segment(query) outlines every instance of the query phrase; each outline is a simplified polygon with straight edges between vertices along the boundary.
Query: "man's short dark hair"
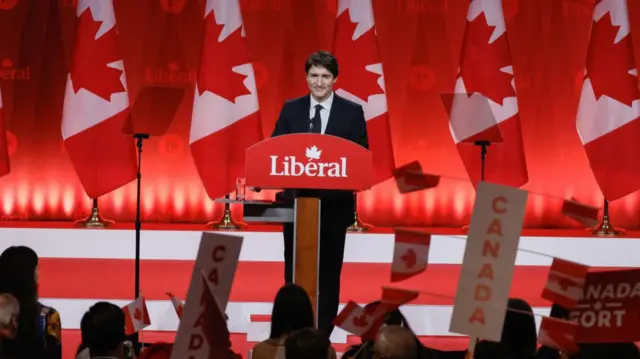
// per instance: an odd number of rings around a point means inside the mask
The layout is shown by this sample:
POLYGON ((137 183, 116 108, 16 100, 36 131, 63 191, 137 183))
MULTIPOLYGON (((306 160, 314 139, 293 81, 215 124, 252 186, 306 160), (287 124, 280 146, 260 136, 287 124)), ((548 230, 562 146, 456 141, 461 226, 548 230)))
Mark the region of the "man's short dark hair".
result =
POLYGON ((82 318, 80 328, 81 326, 82 347, 88 347, 93 355, 104 355, 117 348, 126 339, 125 332, 125 314, 121 308, 111 303, 105 302, 97 302, 86 312, 82 318))
POLYGON ((334 77, 338 77, 339 72, 337 59, 329 52, 325 51, 319 51, 311 54, 308 58, 305 65, 305 72, 308 73, 309 69, 314 66, 322 67, 329 71, 334 77))
POLYGON ((323 333, 316 329, 312 328, 305 328, 291 333, 287 338, 285 342, 285 353, 287 359, 324 359, 328 358, 330 345, 330 341, 323 333))

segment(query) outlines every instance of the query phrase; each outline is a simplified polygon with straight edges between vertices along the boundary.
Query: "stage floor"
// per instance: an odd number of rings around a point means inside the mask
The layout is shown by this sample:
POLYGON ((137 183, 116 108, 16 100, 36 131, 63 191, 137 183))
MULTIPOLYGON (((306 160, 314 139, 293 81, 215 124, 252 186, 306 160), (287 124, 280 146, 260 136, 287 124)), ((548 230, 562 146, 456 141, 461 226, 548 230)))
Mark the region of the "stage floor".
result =
MULTIPOLYGON (((130 225, 120 225, 110 229, 76 229, 67 224, 29 223, 30 228, 22 227, 25 223, 0 223, 0 251, 11 245, 28 245, 40 255, 40 296, 43 302, 56 308, 61 314, 63 330, 65 358, 72 358, 78 343, 80 319, 89 306, 99 300, 106 300, 122 306, 134 298, 134 249, 135 233, 130 225)), ((528 301, 537 313, 548 314, 550 303, 540 298, 553 255, 600 268, 640 267, 640 233, 629 233, 623 238, 598 238, 585 236, 585 231, 526 231, 521 239, 511 294, 528 301)), ((270 314, 273 298, 283 282, 283 250, 282 237, 278 227, 255 227, 248 231, 224 232, 244 236, 244 242, 227 312, 235 349, 244 355, 254 343, 265 339, 269 331, 269 324, 262 315, 270 314)), ((144 341, 173 340, 178 319, 165 293, 169 291, 184 300, 203 226, 189 225, 145 225, 141 238, 141 289, 147 299, 152 325, 141 335, 144 341)), ((416 333, 432 347, 452 350, 466 347, 468 340, 448 331, 449 324, 466 238, 459 230, 434 229, 428 269, 421 275, 393 286, 435 293, 441 297, 423 295, 402 309, 416 333)), ((342 278, 341 304, 351 300, 364 304, 379 298, 381 285, 388 285, 394 237, 388 228, 370 233, 348 234, 342 278)), ((331 338, 338 351, 343 351, 345 344, 359 341, 337 328, 331 338)))

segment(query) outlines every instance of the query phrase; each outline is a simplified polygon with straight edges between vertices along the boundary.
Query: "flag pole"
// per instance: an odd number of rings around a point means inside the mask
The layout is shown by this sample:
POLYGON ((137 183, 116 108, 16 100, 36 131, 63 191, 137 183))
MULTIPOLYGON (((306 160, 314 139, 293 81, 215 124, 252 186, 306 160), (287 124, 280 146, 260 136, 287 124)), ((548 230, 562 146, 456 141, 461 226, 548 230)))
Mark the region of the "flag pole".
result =
POLYGON ((624 229, 614 227, 610 220, 609 211, 609 202, 605 197, 604 201, 603 216, 601 223, 597 226, 593 228, 587 229, 587 231, 591 231, 592 235, 603 237, 612 237, 619 236, 624 234, 624 229))
MULTIPOLYGON (((141 249, 141 164, 143 140, 151 138, 149 134, 138 133, 134 133, 132 138, 136 139, 136 143, 138 158, 138 167, 136 179, 137 180, 136 197, 136 208, 135 231, 135 281, 134 285, 135 287, 134 298, 138 298, 140 294, 140 263, 141 257, 140 253, 141 249)), ((139 334, 136 332, 132 337, 132 342, 137 355, 141 351, 140 345, 139 334)))
POLYGON ((360 220, 357 209, 357 193, 354 193, 354 221, 347 229, 348 232, 365 232, 372 228, 373 228, 373 226, 365 223, 360 220))
POLYGON ((98 199, 93 197, 92 201, 92 205, 91 214, 87 218, 78 220, 74 222, 77 226, 88 228, 103 228, 107 227, 115 222, 111 220, 105 219, 100 215, 98 204, 98 199))

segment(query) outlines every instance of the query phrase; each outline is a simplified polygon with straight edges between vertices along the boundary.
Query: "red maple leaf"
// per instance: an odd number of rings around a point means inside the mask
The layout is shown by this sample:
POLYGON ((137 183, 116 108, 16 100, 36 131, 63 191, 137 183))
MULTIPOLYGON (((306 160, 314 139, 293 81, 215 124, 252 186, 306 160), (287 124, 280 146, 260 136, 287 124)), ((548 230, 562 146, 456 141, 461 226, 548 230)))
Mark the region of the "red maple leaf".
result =
POLYGON ((345 10, 337 19, 334 50, 334 54, 339 61, 340 69, 339 76, 334 88, 336 90, 341 88, 366 102, 370 95, 380 94, 384 93, 377 81, 380 75, 367 70, 366 66, 381 63, 374 26, 355 40, 351 40, 358 24, 350 21, 349 10, 345 10))
POLYGON ((640 98, 640 90, 637 85, 637 78, 628 72, 635 68, 632 44, 630 36, 626 36, 617 43, 614 43, 620 26, 612 25, 610 11, 598 21, 593 23, 587 59, 587 75, 590 79, 596 98, 606 95, 628 106, 632 106, 632 102, 640 98))
POLYGON ((461 58, 460 71, 468 94, 479 93, 497 103, 502 105, 505 98, 515 97, 515 91, 511 83, 514 75, 501 71, 505 66, 512 66, 506 32, 489 44, 495 27, 488 25, 483 12, 472 21, 467 24, 461 58))
POLYGON ((354 316, 353 320, 352 321, 354 325, 354 326, 359 327, 361 328, 366 326, 369 324, 367 318, 367 314, 363 312, 358 316, 354 316))
POLYGON ((75 92, 83 88, 104 99, 109 102, 112 94, 125 91, 124 85, 120 79, 122 70, 106 66, 111 63, 122 59, 118 51, 116 27, 113 27, 96 39, 96 35, 101 26, 102 22, 93 19, 89 6, 79 17, 78 22, 76 41, 72 67, 70 74, 75 92))
POLYGON ((138 321, 142 321, 142 310, 141 312, 140 308, 136 307, 134 313, 133 317, 138 321))
POLYGON ((203 46, 201 63, 198 81, 198 87, 200 96, 205 91, 209 91, 234 103, 236 97, 248 94, 251 94, 243 82, 246 76, 232 71, 232 68, 236 66, 246 64, 250 62, 247 46, 245 40, 241 35, 241 31, 242 27, 238 27, 234 32, 228 35, 222 42, 218 41, 220 35, 225 25, 223 24, 216 24, 214 13, 210 12, 205 19, 205 37, 206 41, 203 46))
POLYGON ((405 262, 407 268, 411 269, 412 268, 416 265, 417 260, 417 256, 416 252, 412 249, 408 249, 404 255, 402 255, 401 260, 405 262))

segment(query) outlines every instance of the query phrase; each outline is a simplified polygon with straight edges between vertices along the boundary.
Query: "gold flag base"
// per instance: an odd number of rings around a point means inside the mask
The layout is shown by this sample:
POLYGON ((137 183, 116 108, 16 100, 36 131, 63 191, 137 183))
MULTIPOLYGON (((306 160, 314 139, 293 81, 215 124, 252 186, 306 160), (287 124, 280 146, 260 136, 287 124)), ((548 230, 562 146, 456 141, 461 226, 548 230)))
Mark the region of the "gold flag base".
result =
POLYGON ((93 206, 91 210, 91 214, 87 218, 74 221, 75 225, 78 226, 88 228, 104 228, 115 223, 115 222, 111 220, 105 219, 100 215, 98 206, 97 199, 94 199, 93 206))
POLYGON ((360 232, 358 233, 370 231, 369 230, 374 226, 364 223, 360 220, 357 212, 354 212, 354 221, 347 229, 348 232, 360 232))
POLYGON ((604 201, 602 222, 598 226, 593 228, 587 229, 587 231, 590 231, 592 235, 603 237, 612 237, 619 236, 624 234, 624 229, 614 227, 610 222, 609 213, 609 202, 605 199, 604 201))
POLYGON ((617 228, 613 226, 610 222, 608 215, 604 216, 602 222, 598 226, 593 228, 587 229, 587 231, 590 231, 592 235, 603 237, 611 237, 620 236, 624 234, 624 229, 617 228))
POLYGON ((223 216, 219 221, 215 221, 207 223, 206 227, 219 230, 239 230, 245 227, 247 223, 237 222, 232 218, 231 213, 230 207, 228 203, 225 203, 225 208, 223 216))

